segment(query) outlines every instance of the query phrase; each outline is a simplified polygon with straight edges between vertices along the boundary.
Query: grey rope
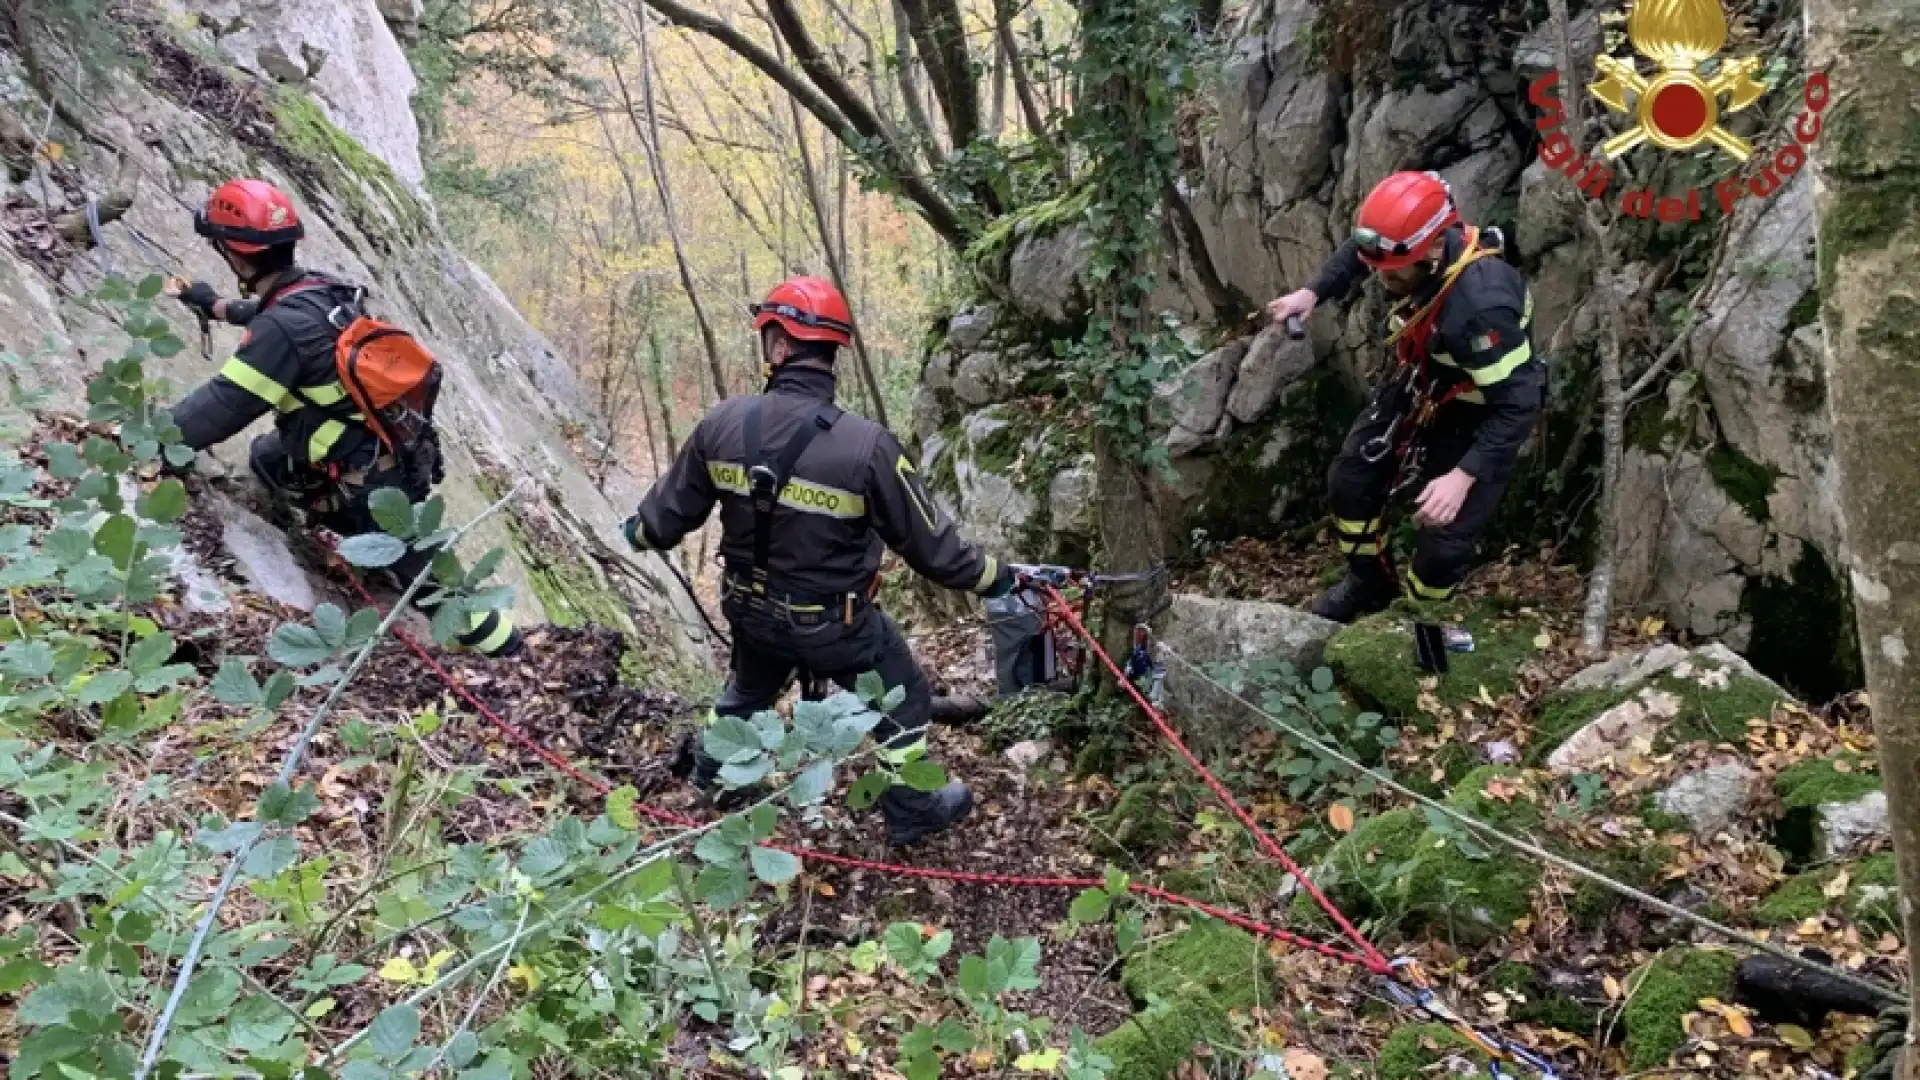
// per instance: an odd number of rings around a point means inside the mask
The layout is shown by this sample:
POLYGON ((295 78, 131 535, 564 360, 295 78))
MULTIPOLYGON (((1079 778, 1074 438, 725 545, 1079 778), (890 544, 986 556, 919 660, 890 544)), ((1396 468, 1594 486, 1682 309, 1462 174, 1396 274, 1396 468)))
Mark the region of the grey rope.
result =
POLYGON ((1682 908, 1503 831, 1396 782, 1392 777, 1365 765, 1243 698, 1163 642, 1159 643, 1161 652, 1237 703, 1296 738, 1314 752, 1335 761, 1393 791, 1480 834, 1639 903, 1765 953, 1800 968, 1840 981, 1889 1002, 1904 1003, 1908 997, 1885 984, 1818 962, 1754 936, 1682 908))

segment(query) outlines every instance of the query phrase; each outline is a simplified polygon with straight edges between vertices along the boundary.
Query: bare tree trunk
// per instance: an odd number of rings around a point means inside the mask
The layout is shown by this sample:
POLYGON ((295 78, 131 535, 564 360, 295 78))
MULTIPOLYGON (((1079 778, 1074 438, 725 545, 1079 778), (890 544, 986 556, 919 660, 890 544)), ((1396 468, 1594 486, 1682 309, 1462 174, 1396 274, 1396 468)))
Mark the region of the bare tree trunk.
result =
POLYGON ((1072 183, 1071 169, 1066 157, 1052 137, 1047 118, 1038 100, 1012 28, 1012 5, 1005 0, 999 0, 996 33, 1001 50, 1007 57, 1016 96, 1033 140, 1049 158, 1056 176, 1063 186, 1072 183))
POLYGON ((724 399, 728 393, 718 347, 699 294, 676 215, 668 168, 665 161, 652 88, 652 61, 648 18, 641 12, 638 16, 642 92, 647 124, 643 135, 628 87, 617 61, 610 61, 609 66, 630 121, 646 146, 652 174, 683 289, 690 303, 706 354, 717 397, 724 399))
MULTIPOLYGON (((818 181, 806 132, 796 108, 793 115, 796 139, 800 154, 804 186, 813 212, 825 260, 835 287, 845 296, 848 291, 842 264, 842 252, 836 250, 832 226, 818 181)), ((858 314, 850 311, 852 318, 852 340, 862 391, 873 419, 883 427, 890 427, 882 397, 869 360, 858 314)))
POLYGON ((892 24, 895 30, 894 53, 894 66, 903 101, 903 108, 915 132, 919 135, 927 161, 937 168, 946 161, 939 136, 923 104, 907 17, 898 0, 891 0, 892 24))
MULTIPOLYGON (((1807 71, 1825 73, 1810 77, 1805 93, 1814 124, 1828 105, 1829 85, 1845 88, 1824 118, 1827 131, 1810 149, 1817 180, 1818 257, 1828 410, 1832 420, 1852 593, 1892 830, 1906 940, 1920 937, 1920 755, 1920 540, 1920 363, 1920 264, 1912 255, 1920 246, 1920 132, 1913 103, 1920 98, 1920 67, 1913 62, 1912 43, 1920 40, 1920 10, 1909 0, 1807 0, 1807 71)), ((1920 1007, 1914 1007, 1900 1077, 1920 1080, 1920 1007)))
POLYGON ((991 76, 991 98, 985 134, 989 141, 997 142, 1004 131, 1006 116, 1006 105, 1009 59, 1009 54, 1004 37, 996 31, 994 36, 993 57, 991 76))

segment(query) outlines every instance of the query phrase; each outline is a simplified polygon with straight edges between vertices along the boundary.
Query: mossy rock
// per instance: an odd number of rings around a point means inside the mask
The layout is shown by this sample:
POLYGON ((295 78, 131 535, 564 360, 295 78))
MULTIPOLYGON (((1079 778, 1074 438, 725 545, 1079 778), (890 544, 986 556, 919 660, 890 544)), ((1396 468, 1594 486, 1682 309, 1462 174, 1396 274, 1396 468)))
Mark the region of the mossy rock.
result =
POLYGON ((1511 1003, 1506 1014, 1510 1021, 1546 1026, 1574 1035, 1590 1035, 1594 1030, 1598 1013, 1567 994, 1543 985, 1532 967, 1515 961, 1503 961, 1488 972, 1481 982, 1493 989, 1519 996, 1522 1000, 1511 1003))
POLYGON ((1125 963, 1120 982, 1134 999, 1146 1004, 1142 1012, 1097 1041, 1097 1048, 1115 1061, 1114 1080, 1162 1080, 1190 1056, 1195 1045, 1225 1044, 1236 1037, 1230 1013, 1275 1001, 1274 968, 1259 940, 1234 927, 1204 919, 1144 949, 1125 963))
POLYGON ((1624 1015, 1630 1064, 1636 1071, 1661 1068, 1688 1039, 1681 1022, 1685 1015, 1696 1010, 1700 1000, 1707 998, 1730 1000, 1738 957, 1724 949, 1682 948, 1667 951, 1627 980, 1628 997, 1624 1015))
MULTIPOLYGON (((1465 837, 1462 829, 1449 823, 1440 828, 1425 815, 1405 807, 1364 821, 1330 850, 1312 875, 1332 902, 1351 918, 1374 919, 1406 929, 1435 925, 1457 940, 1472 942, 1502 933, 1531 909, 1532 895, 1542 879, 1540 866, 1528 860, 1506 858, 1465 837)), ((1466 815, 1512 832, 1536 833, 1543 820, 1539 807, 1527 798, 1524 786, 1507 801, 1487 795, 1486 786, 1495 779, 1518 782, 1518 770, 1484 765, 1470 772, 1444 802, 1466 815)), ((1295 917, 1324 925, 1325 918, 1304 891, 1291 902, 1295 917)))
POLYGON ((1172 1075, 1181 1063, 1191 1057, 1194 1046, 1228 1041, 1232 1033, 1232 1023, 1225 1009, 1209 994, 1197 993, 1189 997, 1158 1002, 1095 1041, 1095 1049, 1115 1063, 1107 1080, 1161 1080, 1172 1075))
POLYGON ((1139 781, 1124 789, 1113 808, 1096 821, 1094 844, 1095 852, 1112 857, 1128 856, 1139 859, 1162 850, 1178 833, 1195 800, 1193 788, 1171 781, 1139 781))
POLYGON ((1879 774, 1868 771, 1868 759, 1856 754, 1846 753, 1831 758, 1806 760, 1785 768, 1775 777, 1774 790, 1787 810, 1812 810, 1826 803, 1851 803, 1884 788, 1879 774), (1836 763, 1845 762, 1844 772, 1836 763))
POLYGON ((1777 706, 1791 700, 1767 680, 1699 658, 1697 651, 1686 676, 1676 676, 1669 670, 1628 685, 1556 691, 1543 700, 1535 726, 1536 736, 1528 751, 1529 764, 1539 764, 1578 731, 1609 710, 1629 700, 1651 692, 1670 694, 1681 702, 1677 714, 1664 724, 1654 745, 1657 752, 1692 741, 1744 743, 1748 719, 1769 717, 1777 706), (1721 672, 1726 671, 1724 686, 1720 682, 1721 672))
POLYGON ((1226 1009, 1249 1008, 1275 1001, 1273 964, 1260 940, 1240 929, 1210 919, 1193 921, 1185 930, 1150 944, 1125 962, 1120 983, 1136 1001, 1150 1004, 1205 992, 1226 1009))
MULTIPOLYGON (((1645 843, 1603 850, 1581 849, 1563 852, 1578 862, 1643 891, 1653 892, 1663 879, 1663 872, 1676 856, 1674 849, 1663 843, 1645 843)), ((1625 904, 1634 903, 1616 892, 1583 878, 1567 904, 1576 925, 1584 930, 1595 930, 1615 910, 1625 904)), ((1680 830, 1663 830, 1649 823, 1655 832, 1680 830)))
POLYGON ((275 123, 275 146, 346 203, 358 228, 383 249, 391 248, 382 238, 395 231, 414 240, 424 239, 430 231, 427 214, 414 194, 400 181, 389 165, 328 119, 317 103, 300 90, 277 86, 270 101, 275 123))
POLYGON ((1449 1026, 1435 1023, 1400 1026, 1381 1046, 1376 1072, 1377 1080, 1417 1080, 1425 1075, 1427 1069, 1451 1056, 1462 1056, 1472 1061, 1483 1070, 1488 1058, 1462 1035, 1449 1026))
POLYGON ((1784 882, 1765 898, 1754 913, 1756 922, 1771 926, 1791 925, 1825 914, 1858 921, 1877 932, 1901 933, 1902 929, 1898 907, 1897 876, 1892 854, 1878 854, 1862 860, 1805 872, 1784 882), (1849 881, 1840 897, 1829 898, 1826 890, 1844 872, 1849 881))
MULTIPOLYGON (((1390 716, 1408 718, 1419 715, 1420 680, 1431 677, 1416 665, 1412 631, 1413 614, 1400 603, 1388 611, 1359 620, 1335 634, 1326 647, 1326 662, 1346 685, 1390 716)), ((1486 603, 1440 605, 1433 614, 1449 625, 1464 625, 1475 637, 1475 651, 1449 654, 1449 673, 1439 676, 1435 697, 1446 705, 1458 705, 1478 698, 1482 688, 1496 698, 1518 689, 1518 667, 1536 651, 1533 642, 1541 630, 1537 619, 1505 615, 1497 605, 1486 603)))

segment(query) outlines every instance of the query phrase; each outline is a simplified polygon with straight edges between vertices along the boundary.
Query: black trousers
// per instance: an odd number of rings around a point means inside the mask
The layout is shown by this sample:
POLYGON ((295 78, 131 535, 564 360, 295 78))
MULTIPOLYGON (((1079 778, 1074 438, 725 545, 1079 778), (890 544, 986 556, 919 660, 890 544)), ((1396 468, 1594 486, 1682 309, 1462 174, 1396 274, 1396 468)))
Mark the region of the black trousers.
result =
POLYGON ((732 629, 733 643, 730 680, 714 707, 714 714, 747 717, 773 707, 798 668, 852 690, 859 675, 875 671, 889 688, 905 687, 905 700, 872 732, 885 758, 897 764, 923 752, 932 700, 931 687, 895 622, 882 611, 869 605, 857 610, 852 621, 807 623, 776 606, 754 606, 731 596, 722 603, 732 629))
MULTIPOLYGON (((1367 444, 1386 434, 1395 417, 1392 405, 1370 406, 1354 422, 1328 472, 1329 505, 1334 518, 1336 540, 1354 572, 1363 576, 1392 577, 1385 521, 1399 460, 1391 451, 1371 462, 1366 457, 1367 444)), ((1422 528, 1408 572, 1408 585, 1417 597, 1444 600, 1467 574, 1477 540, 1492 521, 1509 481, 1507 471, 1495 476, 1477 478, 1455 519, 1444 527, 1422 528)), ((1456 401, 1441 407, 1424 435, 1425 456, 1418 478, 1401 491, 1411 501, 1427 483, 1453 470, 1471 447, 1485 412, 1484 406, 1456 401)))
MULTIPOLYGON (((431 487, 396 468, 382 469, 372 463, 379 446, 368 446, 366 460, 341 463, 344 470, 368 469, 361 484, 337 483, 318 471, 298 465, 285 450, 276 431, 256 438, 250 445, 249 464, 253 473, 271 492, 298 505, 312 523, 345 537, 379 531, 368 504, 373 493, 383 488, 398 488, 415 504, 431 496, 431 487)), ((470 629, 456 640, 462 645, 491 656, 510 645, 515 629, 510 611, 502 610, 472 613, 470 629)), ((410 549, 387 568, 403 585, 409 583, 431 564, 439 549, 410 549)))

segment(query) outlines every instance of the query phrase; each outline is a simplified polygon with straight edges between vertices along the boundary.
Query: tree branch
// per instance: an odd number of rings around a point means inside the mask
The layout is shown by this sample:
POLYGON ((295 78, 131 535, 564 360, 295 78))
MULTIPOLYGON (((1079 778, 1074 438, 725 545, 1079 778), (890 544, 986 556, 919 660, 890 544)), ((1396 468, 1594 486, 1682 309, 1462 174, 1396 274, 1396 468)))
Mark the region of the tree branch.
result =
POLYGON ((936 168, 944 164, 945 156, 938 134, 922 104, 921 91, 915 74, 916 64, 905 14, 901 9, 899 0, 891 0, 892 22, 895 31, 894 62, 896 77, 903 100, 903 106, 908 118, 920 140, 929 164, 936 168))
POLYGON ((952 145, 957 148, 965 147, 979 137, 981 124, 979 96, 961 15, 957 0, 901 0, 901 7, 907 17, 909 29, 932 78, 932 86, 946 122, 952 145))
POLYGON ((1072 183, 1072 175, 1068 161, 1058 145, 1054 142, 1012 28, 1012 7, 1006 0, 997 2, 996 29, 1011 72, 1015 94, 1031 137, 1049 158, 1056 176, 1063 187, 1072 183))

